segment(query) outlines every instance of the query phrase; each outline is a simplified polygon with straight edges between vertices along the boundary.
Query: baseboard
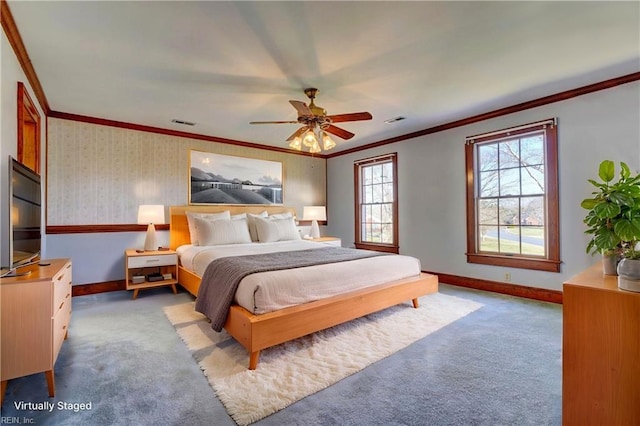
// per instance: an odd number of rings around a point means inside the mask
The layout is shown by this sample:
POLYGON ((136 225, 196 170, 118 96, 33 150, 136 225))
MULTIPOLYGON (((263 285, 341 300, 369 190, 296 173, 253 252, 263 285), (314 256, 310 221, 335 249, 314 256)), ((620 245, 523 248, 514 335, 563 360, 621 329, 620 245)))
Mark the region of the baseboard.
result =
POLYGON ((514 296, 548 302, 562 304, 563 297, 563 293, 559 291, 539 288, 526 286, 510 283, 506 283, 474 278, 460 276, 429 271, 422 271, 428 273, 433 274, 438 276, 439 282, 463 287, 492 292, 514 296))
POLYGON ((115 281, 111 281, 98 283, 73 285, 72 288, 72 296, 81 296, 101 293, 115 291, 126 290, 126 286, 124 280, 119 280, 115 281))

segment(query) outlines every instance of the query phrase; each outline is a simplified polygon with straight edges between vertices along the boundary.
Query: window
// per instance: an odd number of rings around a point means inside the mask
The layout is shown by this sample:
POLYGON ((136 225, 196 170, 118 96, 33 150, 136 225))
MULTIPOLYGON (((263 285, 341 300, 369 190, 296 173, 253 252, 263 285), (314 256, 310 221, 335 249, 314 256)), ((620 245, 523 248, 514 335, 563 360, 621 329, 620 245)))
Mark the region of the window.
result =
POLYGON ((18 125, 17 130, 17 151, 18 161, 38 173, 40 172, 40 116, 23 83, 18 81, 17 110, 17 121, 18 125))
POLYGON ((559 223, 557 141, 557 126, 554 119, 467 138, 465 150, 467 179, 467 262, 474 263, 556 272, 560 272, 559 245, 559 223))
POLYGON ((354 162, 356 213, 356 230, 355 247, 357 248, 398 253, 397 196, 397 153, 361 160, 354 162))

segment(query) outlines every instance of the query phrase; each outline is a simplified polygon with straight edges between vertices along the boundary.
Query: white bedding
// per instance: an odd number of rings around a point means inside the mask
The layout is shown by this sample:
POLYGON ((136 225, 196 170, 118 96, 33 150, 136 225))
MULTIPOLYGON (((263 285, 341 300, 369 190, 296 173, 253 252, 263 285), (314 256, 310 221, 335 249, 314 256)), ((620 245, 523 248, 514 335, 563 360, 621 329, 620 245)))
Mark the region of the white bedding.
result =
MULTIPOLYGON (((255 314, 260 314, 296 305, 365 287, 419 275, 421 269, 419 260, 410 256, 398 255, 385 255, 350 261, 284 270, 264 272, 249 275, 240 282, 235 299, 236 303, 255 314)), ((212 246, 202 246, 184 245, 177 249, 182 266, 201 277, 210 261, 221 257, 268 253, 278 251, 288 251, 326 248, 326 245, 311 241, 297 240, 268 243, 236 244, 212 246)))

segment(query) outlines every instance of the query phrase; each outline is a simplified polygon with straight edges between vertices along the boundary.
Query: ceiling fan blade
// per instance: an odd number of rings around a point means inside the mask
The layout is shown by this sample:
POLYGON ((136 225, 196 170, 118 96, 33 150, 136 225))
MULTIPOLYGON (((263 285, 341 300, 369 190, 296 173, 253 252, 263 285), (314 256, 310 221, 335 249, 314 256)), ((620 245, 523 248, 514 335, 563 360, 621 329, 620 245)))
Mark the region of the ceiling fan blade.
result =
POLYGON ((354 135, 354 134, 341 128, 331 125, 329 125, 325 127, 324 126, 323 130, 339 137, 346 140, 351 139, 354 135))
POLYGON ((307 126, 303 126, 295 132, 288 138, 287 137, 286 141, 290 141, 294 139, 299 136, 307 130, 307 126))
POLYGON ((330 118, 332 122, 336 123, 339 122, 358 121, 371 120, 373 116, 368 112, 359 112, 357 113, 349 113, 345 114, 329 115, 328 118, 330 118))
POLYGON ((298 124, 298 121, 253 121, 248 124, 298 124))
POLYGON ((291 103, 294 108, 298 111, 298 115, 301 116, 312 116, 314 115, 307 105, 304 102, 293 100, 288 101, 291 103))

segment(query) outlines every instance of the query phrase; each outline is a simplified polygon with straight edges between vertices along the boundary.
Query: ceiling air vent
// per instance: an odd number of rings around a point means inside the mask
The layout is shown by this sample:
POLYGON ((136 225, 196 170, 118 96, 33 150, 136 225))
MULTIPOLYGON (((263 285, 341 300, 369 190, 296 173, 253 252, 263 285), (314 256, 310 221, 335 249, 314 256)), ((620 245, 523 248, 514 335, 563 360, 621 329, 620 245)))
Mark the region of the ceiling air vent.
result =
POLYGON ((195 123, 182 120, 176 119, 172 119, 172 123, 189 126, 195 126, 195 123))
POLYGON ((392 118, 385 120, 384 119, 384 123, 389 124, 406 119, 406 117, 400 116, 392 118))

